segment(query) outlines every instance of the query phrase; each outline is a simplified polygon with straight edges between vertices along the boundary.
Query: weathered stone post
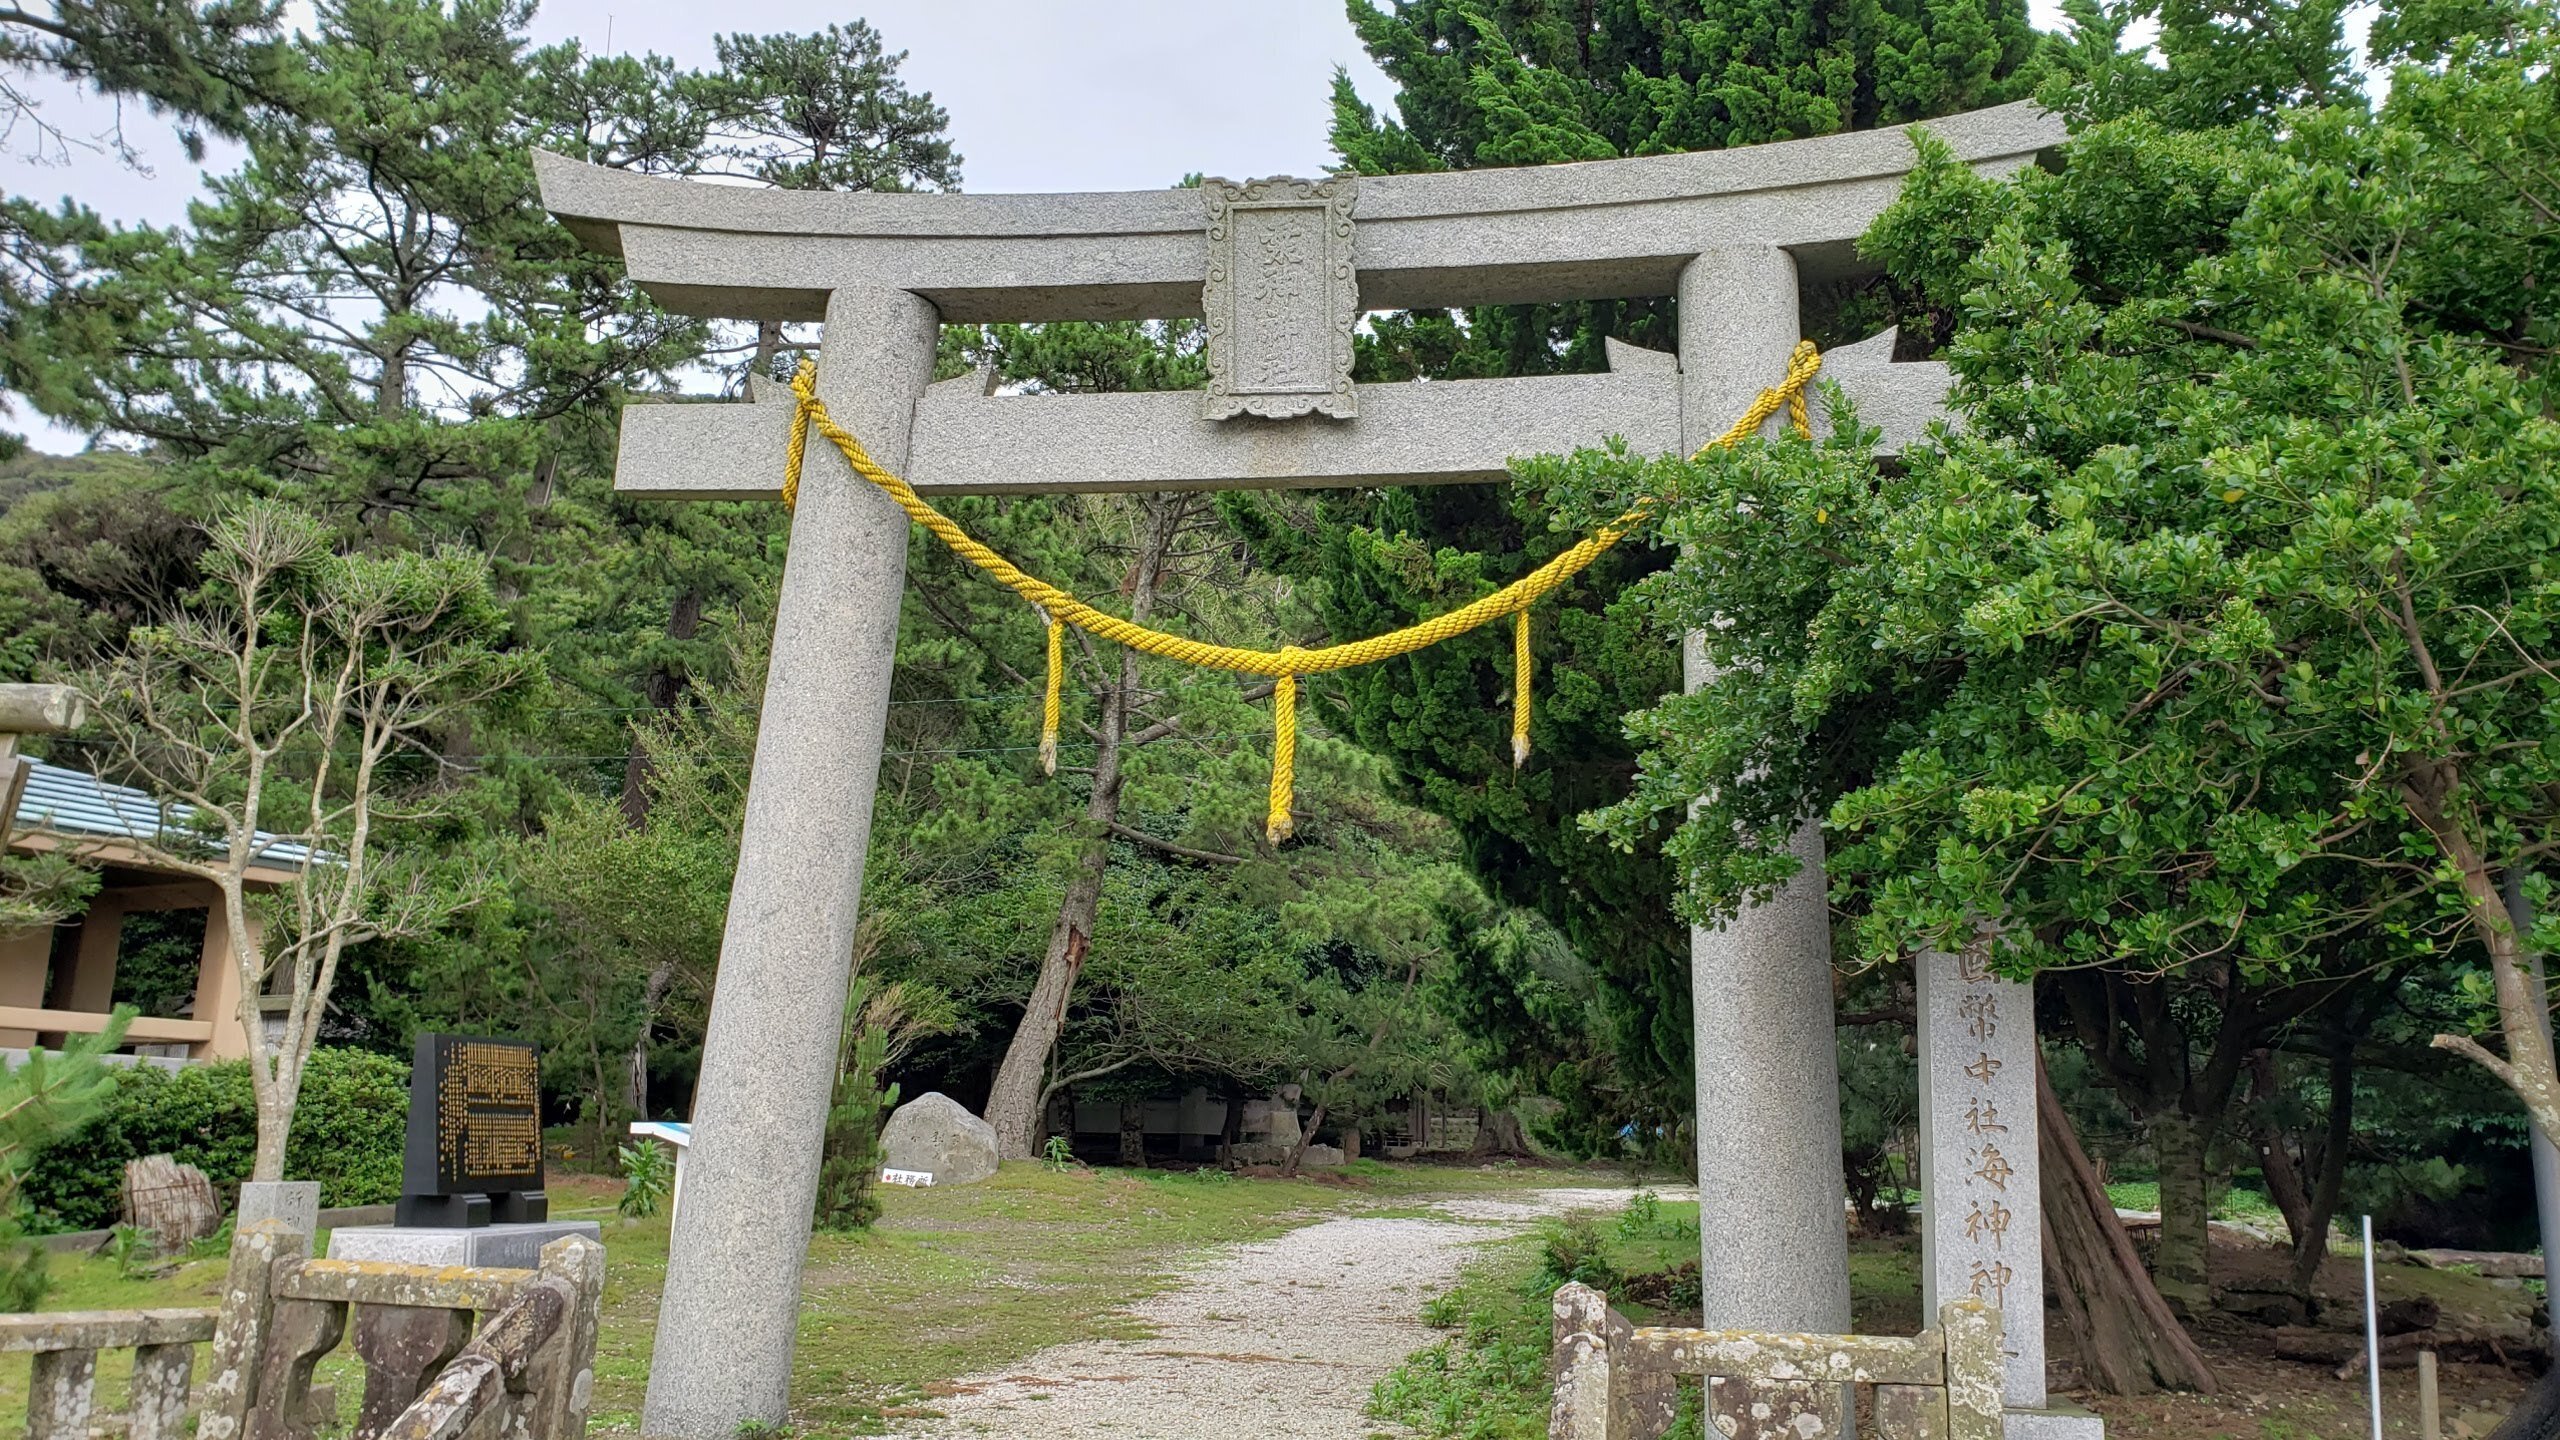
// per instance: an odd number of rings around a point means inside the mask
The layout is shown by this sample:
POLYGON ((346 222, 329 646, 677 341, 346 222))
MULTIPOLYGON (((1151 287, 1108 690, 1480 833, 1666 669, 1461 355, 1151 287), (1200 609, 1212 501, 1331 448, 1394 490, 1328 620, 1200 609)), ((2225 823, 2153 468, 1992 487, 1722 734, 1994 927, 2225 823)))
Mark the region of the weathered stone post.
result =
POLYGON ((1949 1302, 1971 1299, 1998 1309, 2003 1315, 2005 1404, 2012 1410, 2040 1410, 2046 1403, 2039 1148, 2036 1124, 2037 1060, 2032 989, 1990 973, 1985 943, 1960 953, 1924 952, 1915 961, 1921 1104, 1924 1313, 1936 1313, 1949 1302))
MULTIPOLYGON (((887 714, 908 536, 906 517, 814 438, 792 524, 744 825, 692 1117, 695 1164, 674 1226, 642 1426, 648 1437, 731 1440, 741 1422, 785 1420, 800 1294, 887 714)), ((902 290, 836 289, 827 308, 819 387, 830 410, 888 468, 905 466, 914 403, 931 378, 939 319, 931 304, 902 290)))
MULTIPOLYGON (((1706 1328, 1845 1333, 1851 1321, 1828 911, 1820 831, 1810 820, 1795 840, 1804 873, 1768 903, 1747 909, 1723 927, 1692 930, 1692 985, 1697 1097, 1696 1129, 1701 1206, 1701 1288, 1706 1328)), ((1693 450, 1717 436, 1783 369, 1800 336, 1795 263, 1783 248, 1758 246, 1707 250, 1684 268, 1679 287, 1683 450, 1693 450)), ((1708 680, 1701 648, 1692 643, 1686 657, 1686 682, 1694 688, 1708 680)))

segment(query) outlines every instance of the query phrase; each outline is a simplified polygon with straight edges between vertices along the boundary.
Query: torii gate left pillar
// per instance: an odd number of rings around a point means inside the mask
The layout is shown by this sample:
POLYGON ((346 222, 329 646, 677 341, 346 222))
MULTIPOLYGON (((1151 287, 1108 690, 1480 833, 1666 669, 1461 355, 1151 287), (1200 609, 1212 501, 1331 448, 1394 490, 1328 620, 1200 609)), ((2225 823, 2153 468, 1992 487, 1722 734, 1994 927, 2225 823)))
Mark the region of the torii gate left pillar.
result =
MULTIPOLYGON (((810 1234, 885 730, 910 526, 904 514, 825 445, 812 446, 792 522, 743 828, 745 836, 733 882, 694 1112, 689 1194, 676 1215, 643 1416, 652 1436, 733 1437, 744 1418, 779 1423, 787 1414, 802 1270, 810 1234)), ((851 286, 833 292, 827 305, 821 380, 823 399, 886 466, 905 465, 915 404, 931 378, 940 320, 932 304, 908 292, 851 286)))
MULTIPOLYGON (((1873 131, 1740 150, 1519 169, 1076 196, 856 195, 753 191, 661 181, 537 156, 546 204, 593 245, 624 255, 632 278, 673 309, 712 317, 826 321, 819 384, 832 412, 924 494, 1496 483, 1511 458, 1620 439, 1645 454, 1694 447, 1780 374, 1794 338, 1797 267, 1849 268, 1855 239, 1898 191, 1913 152, 1907 135, 1873 131), (1675 294, 1686 300, 1680 359, 1613 345, 1607 374, 1415 384, 1351 384, 1351 329, 1361 311, 1675 294), (1207 315, 1213 379, 1207 393, 991 397, 974 377, 928 385, 936 324, 1207 315), (1729 334, 1708 322, 1709 298, 1760 318, 1729 334)), ((731 1440, 742 1421, 784 1422, 799 1294, 886 715, 907 530, 896 510, 814 445, 793 525, 744 833, 697 1093, 691 1179, 673 1238, 642 1430, 672 1440, 731 1440)), ((1772 1330, 1834 1328, 1845 1295, 1836 1102, 1806 1078, 1832 1074, 1824 904, 1818 872, 1761 912, 1697 939, 1703 1225, 1716 1314, 1772 1330), (1710 1080, 1744 1067, 1748 1094, 1710 1080)), ((638 405, 625 410, 617 490, 641 498, 776 499, 789 405, 638 405)), ((1832 352, 1825 367, 1892 447, 1917 438, 1947 390, 1944 366, 1890 364, 1890 336, 1832 352)), ((2020 104, 1931 123, 1959 158, 1992 173, 2028 163, 2062 138, 2053 118, 2020 104)))

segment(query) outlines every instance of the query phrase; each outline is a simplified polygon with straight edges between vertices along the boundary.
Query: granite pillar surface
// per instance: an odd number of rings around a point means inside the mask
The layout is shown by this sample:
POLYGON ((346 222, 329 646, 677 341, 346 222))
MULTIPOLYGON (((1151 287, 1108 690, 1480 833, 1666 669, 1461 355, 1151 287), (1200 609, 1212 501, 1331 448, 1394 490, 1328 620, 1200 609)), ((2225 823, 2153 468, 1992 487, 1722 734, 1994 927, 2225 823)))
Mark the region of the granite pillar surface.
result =
MULTIPOLYGON (((676 1212, 642 1425, 646 1436, 730 1440, 747 1421, 776 1426, 785 1421, 800 1296, 889 700, 909 526, 901 511, 813 437, 792 523, 742 837, 695 1098, 685 1203, 676 1212)), ((903 291, 836 289, 827 307, 818 387, 831 412, 887 468, 904 466, 915 401, 931 378, 939 318, 930 303, 903 291)))
MULTIPOLYGON (((1711 1329, 1846 1333, 1851 1319, 1828 907, 1820 831, 1809 822, 1794 841, 1804 872, 1766 903, 1747 908, 1721 927, 1695 927, 1692 938, 1703 1324, 1711 1329)), ((1721 434, 1760 391, 1780 381, 1799 335, 1796 264, 1782 248, 1752 245, 1703 252, 1681 273, 1679 296, 1683 445, 1692 450, 1721 434)), ((1702 648, 1692 640, 1685 657, 1686 683, 1693 689, 1709 680, 1702 648)))

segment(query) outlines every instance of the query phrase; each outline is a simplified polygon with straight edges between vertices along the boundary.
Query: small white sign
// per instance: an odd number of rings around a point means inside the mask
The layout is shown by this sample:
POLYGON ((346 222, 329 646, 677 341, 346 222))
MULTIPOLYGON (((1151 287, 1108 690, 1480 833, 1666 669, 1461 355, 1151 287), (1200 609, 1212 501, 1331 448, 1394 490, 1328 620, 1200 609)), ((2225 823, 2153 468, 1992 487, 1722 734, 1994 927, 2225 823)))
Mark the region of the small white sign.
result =
POLYGON ((887 1184, 918 1188, 931 1187, 934 1182, 933 1172, 895 1169, 891 1168, 882 1170, 881 1180, 887 1184))

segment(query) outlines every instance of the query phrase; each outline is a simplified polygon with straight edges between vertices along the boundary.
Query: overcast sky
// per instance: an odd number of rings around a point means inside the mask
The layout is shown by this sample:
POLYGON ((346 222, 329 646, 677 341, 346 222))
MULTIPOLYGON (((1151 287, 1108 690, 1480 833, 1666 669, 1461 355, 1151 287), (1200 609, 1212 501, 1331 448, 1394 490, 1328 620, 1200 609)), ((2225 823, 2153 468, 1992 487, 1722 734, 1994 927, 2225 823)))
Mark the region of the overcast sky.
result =
MULTIPOLYGON (((576 37, 596 51, 656 51, 692 68, 711 66, 713 33, 805 31, 859 13, 880 30, 888 47, 909 53, 902 75, 947 109, 966 190, 982 192, 1139 189, 1166 186, 1195 171, 1231 177, 1320 173, 1329 162, 1327 93, 1333 71, 1344 67, 1370 103, 1389 109, 1392 90, 1358 45, 1338 0, 889 0, 821 7, 767 0, 673 3, 669 0, 545 0, 532 27, 542 43, 576 37)), ((143 152, 149 174, 84 151, 44 158, 24 132, 0 139, 0 187, 22 195, 69 194, 115 221, 169 223, 181 219, 200 178, 165 127, 128 113, 124 132, 143 152)), ((105 132, 116 114, 112 105, 63 87, 30 85, 51 121, 76 139, 105 132)), ((82 440, 21 412, 9 422, 49 451, 77 450, 82 440)), ((2040 23, 2051 24, 2055 0, 2033 0, 2040 23)), ((219 172, 235 158, 217 151, 206 164, 219 172)))

